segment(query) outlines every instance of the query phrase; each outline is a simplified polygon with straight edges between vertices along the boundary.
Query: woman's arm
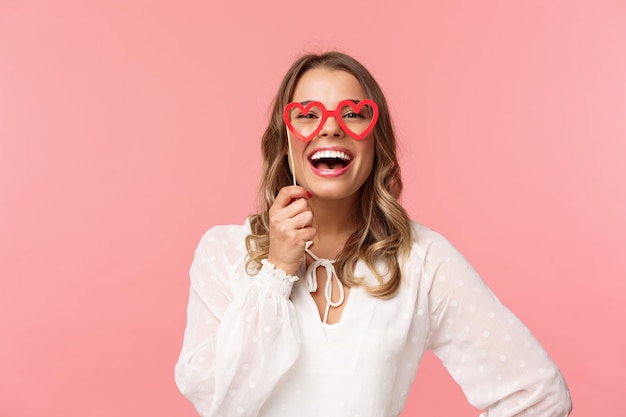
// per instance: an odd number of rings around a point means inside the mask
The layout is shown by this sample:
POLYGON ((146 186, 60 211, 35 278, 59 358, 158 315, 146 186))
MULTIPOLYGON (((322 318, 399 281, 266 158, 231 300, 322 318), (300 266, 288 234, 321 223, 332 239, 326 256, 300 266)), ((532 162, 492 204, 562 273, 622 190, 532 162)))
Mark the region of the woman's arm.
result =
POLYGON ((282 375, 292 366, 299 353, 299 335, 293 306, 288 299, 294 279, 266 263, 258 274, 252 278, 244 276, 242 266, 245 254, 242 237, 233 247, 233 234, 239 236, 242 232, 234 232, 225 227, 212 229, 203 238, 198 247, 190 270, 191 288, 188 309, 188 318, 182 351, 176 367, 176 382, 182 393, 191 401, 201 416, 256 416, 282 375))
POLYGON ((430 261, 427 267, 433 279, 429 295, 431 310, 431 331, 428 346, 441 360, 451 375, 460 385, 472 405, 485 411, 482 417, 511 417, 515 416, 566 417, 571 409, 571 401, 566 384, 558 368, 535 338, 519 319, 503 306, 460 253, 443 239, 430 245, 427 256, 430 261))

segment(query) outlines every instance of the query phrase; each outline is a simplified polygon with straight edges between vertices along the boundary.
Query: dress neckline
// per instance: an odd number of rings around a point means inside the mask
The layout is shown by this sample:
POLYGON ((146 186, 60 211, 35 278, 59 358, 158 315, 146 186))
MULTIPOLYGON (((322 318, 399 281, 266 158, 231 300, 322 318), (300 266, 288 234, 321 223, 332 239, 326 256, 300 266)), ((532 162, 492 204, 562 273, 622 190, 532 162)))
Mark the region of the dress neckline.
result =
MULTIPOLYGON (((330 327, 339 325, 343 318, 346 306, 342 309, 338 323, 328 324, 328 317, 331 307, 339 307, 345 302, 347 303, 345 291, 342 283, 338 276, 334 266, 335 261, 316 256, 309 248, 313 242, 310 241, 305 244, 305 251, 314 261, 306 268, 304 282, 305 289, 310 293, 316 292, 318 287, 317 282, 317 271, 320 266, 326 269, 326 282, 324 288, 324 295, 326 303, 322 325, 330 327), (332 301, 333 291, 333 278, 337 284, 339 289, 339 300, 335 302, 332 301)), ((306 258, 303 263, 306 267, 306 258)))

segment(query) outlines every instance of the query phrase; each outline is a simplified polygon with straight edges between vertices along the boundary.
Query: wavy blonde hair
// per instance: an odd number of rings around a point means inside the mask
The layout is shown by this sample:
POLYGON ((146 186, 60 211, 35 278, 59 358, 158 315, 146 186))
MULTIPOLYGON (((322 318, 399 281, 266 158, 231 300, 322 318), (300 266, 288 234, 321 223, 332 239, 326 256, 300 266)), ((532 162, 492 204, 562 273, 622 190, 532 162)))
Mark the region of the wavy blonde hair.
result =
POLYGON ((325 68, 345 71, 355 76, 360 83, 366 97, 376 102, 379 109, 379 117, 374 129, 375 145, 374 167, 361 189, 355 212, 360 227, 348 239, 335 261, 337 273, 342 282, 349 287, 363 286, 370 295, 382 298, 391 298, 397 292, 402 279, 401 260, 408 256, 411 244, 411 226, 409 217, 398 201, 402 188, 400 169, 396 155, 396 141, 387 103, 380 87, 366 68, 352 57, 339 52, 329 52, 318 55, 312 54, 303 56, 294 63, 283 79, 274 101, 270 122, 262 138, 263 165, 259 191, 259 213, 250 217, 251 234, 246 237, 247 258, 246 267, 257 272, 262 260, 267 258, 269 251, 269 210, 281 188, 292 184, 292 177, 286 156, 288 147, 285 124, 283 120, 283 109, 291 100, 296 85, 303 74, 314 68, 325 68), (363 259, 376 276, 378 283, 372 284, 354 274, 356 264, 359 259, 363 259))

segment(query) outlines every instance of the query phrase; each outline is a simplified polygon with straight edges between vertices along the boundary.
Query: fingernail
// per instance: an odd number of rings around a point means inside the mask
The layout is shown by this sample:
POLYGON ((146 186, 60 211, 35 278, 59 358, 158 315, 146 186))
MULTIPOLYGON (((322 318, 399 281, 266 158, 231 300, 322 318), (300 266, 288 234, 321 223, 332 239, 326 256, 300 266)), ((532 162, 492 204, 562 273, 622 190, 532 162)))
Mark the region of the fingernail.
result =
POLYGON ((308 190, 307 193, 308 198, 311 198, 312 196, 312 195, 308 190))

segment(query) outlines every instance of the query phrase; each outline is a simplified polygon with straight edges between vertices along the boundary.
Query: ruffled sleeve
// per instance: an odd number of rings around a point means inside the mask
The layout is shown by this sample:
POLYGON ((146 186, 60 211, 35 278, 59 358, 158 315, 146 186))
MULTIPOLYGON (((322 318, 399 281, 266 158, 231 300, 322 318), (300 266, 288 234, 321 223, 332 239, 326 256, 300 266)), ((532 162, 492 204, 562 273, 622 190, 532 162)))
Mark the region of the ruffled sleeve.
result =
POLYGON ((571 401, 567 387, 558 368, 535 338, 519 319, 501 304, 461 254, 441 237, 432 241, 427 251, 425 264, 428 274, 432 280, 429 295, 431 329, 428 346, 441 360, 448 371, 461 387, 470 403, 474 406, 485 411, 481 417, 511 417, 515 416, 566 417, 571 409, 571 401))
POLYGON ((241 226, 212 228, 202 239, 197 248, 190 272, 191 285, 183 347, 175 371, 176 382, 180 390, 193 404, 201 416, 256 416, 278 382, 297 359, 300 341, 295 312, 289 297, 295 279, 265 262, 257 275, 249 276, 245 273, 244 259, 246 254, 244 242, 245 234, 241 226))

